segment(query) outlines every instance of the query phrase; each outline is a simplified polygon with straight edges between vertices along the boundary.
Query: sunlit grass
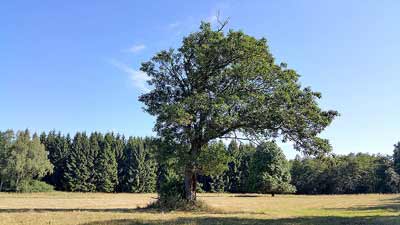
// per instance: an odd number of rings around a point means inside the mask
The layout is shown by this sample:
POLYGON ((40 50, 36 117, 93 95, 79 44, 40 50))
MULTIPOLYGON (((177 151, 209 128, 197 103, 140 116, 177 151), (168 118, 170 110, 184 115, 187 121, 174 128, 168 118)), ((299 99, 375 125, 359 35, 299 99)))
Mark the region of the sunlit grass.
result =
POLYGON ((211 208, 206 212, 161 212, 138 209, 144 207, 156 198, 156 194, 119 194, 54 192, 50 193, 16 194, 12 193, 0 193, 0 224, 89 224, 93 225, 102 224, 124 225, 129 224, 203 224, 211 225, 216 224, 400 224, 400 195, 381 195, 377 194, 363 195, 325 195, 313 196, 279 195, 273 197, 269 195, 231 194, 199 194, 200 198, 211 208))

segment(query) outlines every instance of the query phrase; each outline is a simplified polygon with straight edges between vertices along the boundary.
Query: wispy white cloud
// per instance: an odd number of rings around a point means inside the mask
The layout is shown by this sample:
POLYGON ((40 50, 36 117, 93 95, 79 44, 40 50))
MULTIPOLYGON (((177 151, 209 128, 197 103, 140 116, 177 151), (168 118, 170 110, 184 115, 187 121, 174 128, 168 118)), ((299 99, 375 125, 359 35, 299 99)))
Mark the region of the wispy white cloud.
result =
POLYGON ((138 45, 134 45, 126 50, 127 52, 136 53, 137 53, 145 49, 147 47, 143 44, 136 44, 138 45))
POLYGON ((147 84, 147 82, 149 79, 149 78, 146 73, 143 72, 139 70, 136 70, 123 63, 113 59, 109 61, 111 64, 121 71, 129 75, 129 77, 132 82, 133 86, 142 92, 149 92, 150 90, 147 84))
POLYGON ((173 22, 175 23, 171 23, 166 26, 170 29, 173 29, 179 27, 181 24, 181 22, 173 22))

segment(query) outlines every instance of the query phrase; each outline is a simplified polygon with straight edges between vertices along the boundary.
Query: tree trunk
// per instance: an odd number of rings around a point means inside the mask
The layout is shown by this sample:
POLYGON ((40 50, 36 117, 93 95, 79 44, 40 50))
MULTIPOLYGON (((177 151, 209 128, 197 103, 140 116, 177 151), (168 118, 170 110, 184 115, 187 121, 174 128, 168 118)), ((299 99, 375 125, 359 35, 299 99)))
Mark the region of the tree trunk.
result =
POLYGON ((196 186, 197 182, 196 178, 196 174, 193 169, 189 166, 187 166, 185 173, 185 199, 188 201, 196 201, 196 186))
POLYGON ((19 189, 18 185, 19 187, 19 179, 20 179, 18 175, 15 183, 15 191, 19 192, 17 191, 20 191, 17 189, 19 189))
POLYGON ((185 173, 185 177, 184 181, 185 185, 185 199, 188 201, 196 201, 196 197, 197 173, 196 168, 194 164, 194 161, 197 157, 202 147, 201 142, 197 141, 195 141, 191 143, 191 148, 190 155, 191 161, 190 161, 186 164, 185 173))

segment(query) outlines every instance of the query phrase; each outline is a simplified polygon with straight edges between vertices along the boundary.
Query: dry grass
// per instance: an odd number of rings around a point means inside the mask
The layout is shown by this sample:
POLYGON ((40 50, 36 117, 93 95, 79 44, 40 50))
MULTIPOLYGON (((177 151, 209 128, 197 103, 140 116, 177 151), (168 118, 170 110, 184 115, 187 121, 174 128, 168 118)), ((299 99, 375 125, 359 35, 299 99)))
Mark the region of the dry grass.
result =
POLYGON ((345 224, 400 224, 400 195, 380 195, 376 194, 364 195, 302 196, 288 195, 279 195, 273 198, 267 195, 202 194, 199 197, 214 210, 207 212, 170 212, 166 213, 137 209, 145 206, 157 196, 153 194, 129 194, 73 193, 54 192, 50 193, 18 194, 0 193, 0 224, 84 224, 93 225, 108 224, 117 225, 140 224, 197 224, 201 225, 224 224, 345 224))

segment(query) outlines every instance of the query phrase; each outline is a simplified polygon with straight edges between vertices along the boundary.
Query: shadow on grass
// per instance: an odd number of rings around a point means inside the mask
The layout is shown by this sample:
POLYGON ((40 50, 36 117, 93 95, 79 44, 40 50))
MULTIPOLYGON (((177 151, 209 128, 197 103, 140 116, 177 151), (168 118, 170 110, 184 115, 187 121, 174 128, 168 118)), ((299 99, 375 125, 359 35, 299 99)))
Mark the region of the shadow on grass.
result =
POLYGON ((382 210, 390 212, 399 212, 400 214, 400 197, 395 197, 397 198, 394 198, 382 200, 383 203, 378 205, 369 205, 371 206, 365 205, 361 205, 356 207, 338 208, 325 208, 325 210, 334 210, 353 211, 351 212, 358 211, 363 211, 378 210, 382 210))
POLYGON ((367 217, 353 217, 349 218, 343 217, 335 217, 303 217, 295 218, 273 219, 261 219, 226 217, 202 217, 188 218, 184 217, 173 220, 137 220, 131 219, 102 221, 87 223, 84 225, 172 225, 179 224, 202 225, 212 225, 216 224, 221 225, 243 225, 245 224, 252 225, 271 224, 282 225, 348 225, 346 224, 359 225, 366 224, 383 225, 400 224, 400 218, 395 216, 367 217))
MULTIPOLYGON (((175 212, 188 212, 196 214, 206 213, 209 214, 218 214, 222 215, 223 214, 227 215, 232 214, 238 214, 245 213, 242 211, 224 211, 216 209, 211 209, 213 208, 203 210, 199 209, 200 210, 174 210, 151 208, 102 208, 104 209, 98 208, 8 208, 4 209, 0 209, 0 213, 19 213, 32 212, 36 213, 57 212, 87 212, 110 213, 148 213, 155 214, 175 212)), ((246 214, 259 215, 264 215, 267 213, 261 212, 245 212, 246 214)))
POLYGON ((242 197, 246 198, 261 197, 266 197, 264 196, 257 195, 245 194, 236 194, 238 195, 234 195, 234 197, 241 197, 244 198, 242 197))
POLYGON ((84 212, 104 212, 125 213, 142 212, 155 213, 159 213, 159 211, 155 210, 146 209, 138 208, 107 208, 103 209, 87 208, 8 208, 4 209, 0 209, 0 213, 13 213, 34 212, 84 212))

